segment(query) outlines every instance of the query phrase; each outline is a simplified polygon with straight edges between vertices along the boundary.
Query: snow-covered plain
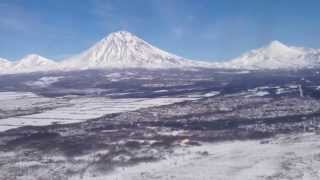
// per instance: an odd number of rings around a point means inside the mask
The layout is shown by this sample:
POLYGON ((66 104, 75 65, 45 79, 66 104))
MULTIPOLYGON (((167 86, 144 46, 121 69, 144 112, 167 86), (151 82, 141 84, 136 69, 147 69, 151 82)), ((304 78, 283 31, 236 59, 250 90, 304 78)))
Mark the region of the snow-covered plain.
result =
POLYGON ((194 100, 197 98, 183 97, 170 97, 148 98, 137 98, 115 99, 104 97, 93 97, 75 96, 55 98, 48 98, 27 92, 1 92, 0 95, 0 114, 7 114, 8 118, 4 118, 0 119, 0 131, 2 131, 23 126, 41 126, 50 125, 54 123, 61 124, 75 123, 100 117, 104 115, 129 111, 133 111, 138 109, 156 106, 166 105, 189 100, 194 100), (25 113, 19 114, 20 110, 25 113), (11 114, 7 112, 13 112, 11 114))
POLYGON ((57 82, 61 79, 63 79, 63 77, 61 76, 56 77, 52 77, 48 76, 49 77, 42 77, 36 81, 32 81, 26 82, 26 85, 30 86, 34 86, 38 87, 43 88, 50 86, 52 84, 57 82))
MULTIPOLYGON (((117 169, 109 175, 93 177, 89 174, 85 175, 82 179, 91 180, 103 180, 107 179, 114 180, 149 180, 153 179, 162 180, 192 180, 196 179, 203 180, 278 180, 298 179, 303 180, 316 180, 320 179, 320 148, 319 135, 311 134, 280 136, 268 140, 258 141, 239 141, 225 142, 213 144, 202 144, 201 146, 183 147, 176 149, 174 153, 166 157, 166 159, 156 162, 146 163, 142 163, 136 166, 117 169)), ((74 180, 80 177, 74 177, 74 180)))
POLYGON ((3 114, 7 114, 7 116, 12 116, 7 112, 13 112, 11 113, 16 114, 20 112, 24 112, 26 113, 31 110, 35 108, 53 108, 59 106, 66 105, 66 102, 64 101, 60 98, 55 99, 53 98, 42 97, 30 92, 0 92, 0 116, 1 118, 3 114))
MULTIPOLYGON (((281 97, 265 96, 259 92, 267 91, 272 87, 267 85, 247 90, 243 95, 228 96, 212 90, 201 93, 202 97, 210 97, 195 101, 160 107, 147 108, 132 112, 126 112, 89 121, 80 124, 55 126, 39 128, 26 128, 0 133, 0 173, 0 180, 16 179, 26 180, 43 179, 66 180, 85 180, 126 179, 130 180, 168 179, 187 180, 191 179, 218 180, 227 180, 231 179, 240 180, 312 180, 319 179, 320 153, 318 115, 320 104, 317 99, 285 96, 281 97), (223 119, 228 124, 241 123, 235 127, 231 126, 222 126, 223 130, 215 128, 221 124, 223 119), (307 131, 314 133, 300 134, 307 131), (250 125, 246 120, 250 118, 250 125), (254 95, 247 97, 248 93, 254 95), (252 138, 260 140, 247 140, 252 138)), ((150 106, 196 99, 186 95, 150 99, 144 98, 128 98, 112 99, 107 97, 87 96, 65 96, 57 98, 49 98, 26 92, 3 92, 1 99, 11 106, 1 105, 8 108, 3 113, 13 111, 31 111, 37 108, 41 109, 30 114, 15 115, 11 113, 11 118, 4 118, 0 121, 11 119, 13 123, 24 121, 33 125, 49 124, 61 120, 59 123, 81 122, 89 118, 99 117, 110 113, 128 111, 150 106), (56 107, 47 109, 42 107, 54 102, 56 107), (25 104, 24 108, 19 110, 16 101, 25 104)), ((4 123, 2 127, 11 128, 4 123)), ((274 85, 275 89, 282 88, 274 85)))

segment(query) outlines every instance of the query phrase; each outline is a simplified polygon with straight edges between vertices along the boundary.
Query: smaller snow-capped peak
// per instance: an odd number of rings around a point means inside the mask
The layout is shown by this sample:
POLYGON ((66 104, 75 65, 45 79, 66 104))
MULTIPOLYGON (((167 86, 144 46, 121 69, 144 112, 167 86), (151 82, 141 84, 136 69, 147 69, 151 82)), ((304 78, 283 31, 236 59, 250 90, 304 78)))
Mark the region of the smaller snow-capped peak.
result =
POLYGON ((9 67, 13 64, 8 60, 3 58, 0 58, 0 68, 3 67, 4 68, 9 67))
POLYGON ((45 65, 49 64, 54 63, 53 61, 36 54, 31 54, 27 55, 18 61, 17 64, 22 65, 45 65))
POLYGON ((15 66, 27 67, 40 66, 54 66, 58 64, 52 60, 50 60, 39 55, 35 54, 29 54, 18 61, 15 66))
POLYGON ((58 68, 58 63, 55 62, 55 61, 48 59, 36 54, 29 54, 18 61, 14 63, 11 69, 14 71, 30 72, 37 71, 42 71, 53 70, 58 68))
POLYGON ((0 74, 6 73, 12 66, 12 63, 8 60, 1 58, 0 59, 0 74))
POLYGON ((259 49, 256 49, 244 54, 238 58, 232 60, 228 62, 224 63, 224 67, 228 68, 247 69, 296 69, 313 67, 319 64, 320 58, 320 51, 312 49, 308 49, 296 47, 288 46, 284 44, 279 41, 273 41, 266 46, 259 49))
POLYGON ((0 62, 3 63, 10 63, 10 61, 6 59, 2 58, 0 58, 0 62))

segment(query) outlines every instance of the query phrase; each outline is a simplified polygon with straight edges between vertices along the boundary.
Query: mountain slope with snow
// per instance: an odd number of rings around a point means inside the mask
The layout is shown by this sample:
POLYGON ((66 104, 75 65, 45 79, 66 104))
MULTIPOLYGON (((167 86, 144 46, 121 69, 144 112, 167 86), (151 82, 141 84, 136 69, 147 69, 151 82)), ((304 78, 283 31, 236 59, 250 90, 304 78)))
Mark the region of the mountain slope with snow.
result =
POLYGON ((18 61, 14 63, 13 63, 11 68, 9 68, 9 72, 12 73, 31 72, 42 71, 46 71, 57 70, 59 66, 58 63, 52 60, 48 59, 36 54, 31 54, 24 57, 18 61))
POLYGON ((153 46, 143 40, 132 34, 128 32, 124 31, 119 31, 111 34, 102 40, 86 51, 63 62, 63 66, 66 68, 76 69, 115 68, 169 68, 192 67, 206 66, 210 63, 204 63, 195 61, 187 60, 181 57, 171 54, 153 46))
POLYGON ((5 59, 1 58, 0 59, 0 74, 2 70, 3 71, 6 70, 12 66, 12 63, 9 61, 5 59))
POLYGON ((320 50, 314 49, 310 49, 295 47, 290 47, 278 41, 272 41, 269 45, 259 49, 253 50, 249 52, 244 54, 238 58, 232 60, 228 62, 223 63, 223 67, 227 68, 238 69, 295 69, 310 68, 319 67, 320 63, 320 50))
POLYGON ((203 68, 244 69, 249 70, 288 69, 320 68, 320 49, 314 49, 288 46, 278 41, 273 41, 268 45, 261 48, 250 51, 237 58, 224 62, 208 62, 194 61, 186 59, 164 51, 148 43, 136 36, 126 31, 120 31, 112 33, 87 50, 75 56, 58 63, 35 54, 28 55, 16 62, 11 62, 4 59, 0 59, 0 74, 11 73, 9 74, 42 71, 47 71, 62 70, 66 71, 73 70, 98 69, 116 69, 135 68, 158 69, 180 68, 184 69, 203 68))

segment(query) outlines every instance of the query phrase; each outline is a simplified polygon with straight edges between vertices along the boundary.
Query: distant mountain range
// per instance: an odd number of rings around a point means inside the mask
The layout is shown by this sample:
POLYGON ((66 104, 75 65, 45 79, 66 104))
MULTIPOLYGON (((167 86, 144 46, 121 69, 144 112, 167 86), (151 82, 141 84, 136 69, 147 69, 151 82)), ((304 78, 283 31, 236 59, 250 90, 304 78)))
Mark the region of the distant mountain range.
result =
POLYGON ((250 52, 246 53, 239 57, 230 61, 223 63, 224 68, 247 69, 293 69, 312 68, 319 67, 320 63, 320 49, 311 49, 296 47, 290 47, 278 41, 273 41, 268 45, 259 49, 251 50, 250 52))
POLYGON ((278 41, 274 41, 264 47, 246 53, 239 57, 229 61, 218 63, 214 63, 195 61, 180 57, 164 51, 148 43, 134 35, 125 31, 111 33, 111 34, 97 43, 92 47, 80 54, 60 62, 53 61, 35 54, 28 55, 16 62, 13 62, 0 58, 0 73, 18 73, 42 71, 60 71, 92 69, 121 68, 119 69, 132 68, 161 69, 176 68, 181 68, 185 69, 194 68, 214 68, 237 69, 259 70, 262 69, 292 69, 315 68, 320 66, 320 50, 296 47, 290 47, 278 41))

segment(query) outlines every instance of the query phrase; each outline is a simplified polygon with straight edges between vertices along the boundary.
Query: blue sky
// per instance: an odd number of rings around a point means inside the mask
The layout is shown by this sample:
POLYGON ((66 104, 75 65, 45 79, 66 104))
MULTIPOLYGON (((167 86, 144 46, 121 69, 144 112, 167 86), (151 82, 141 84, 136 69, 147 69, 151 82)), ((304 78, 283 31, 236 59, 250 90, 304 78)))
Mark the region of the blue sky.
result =
POLYGON ((290 45, 320 48, 320 0, 314 0, 80 0, 0 0, 0 57, 15 60, 29 53, 36 53, 54 59, 61 59, 78 53, 87 48, 111 32, 119 30, 126 30, 131 32, 158 47, 165 50, 187 58, 211 61, 226 60, 237 56, 248 50, 262 46, 276 39, 290 45))

